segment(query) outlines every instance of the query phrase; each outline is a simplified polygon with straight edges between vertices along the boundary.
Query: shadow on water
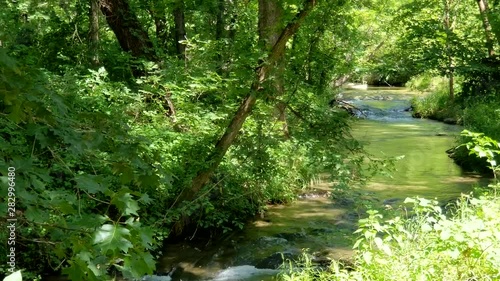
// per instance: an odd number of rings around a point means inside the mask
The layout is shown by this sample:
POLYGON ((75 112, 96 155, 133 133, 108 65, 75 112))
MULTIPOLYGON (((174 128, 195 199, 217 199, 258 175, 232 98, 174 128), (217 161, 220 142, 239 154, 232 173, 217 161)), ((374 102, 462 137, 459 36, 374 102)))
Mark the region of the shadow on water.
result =
MULTIPOLYGON (((342 204, 335 204, 329 198, 329 183, 320 183, 315 186, 318 195, 308 196, 290 205, 270 206, 264 217, 259 218, 247 226, 243 232, 234 234, 217 245, 203 248, 184 243, 166 246, 164 257, 159 261, 160 271, 169 272, 173 270, 172 280, 191 280, 271 280, 276 273, 276 268, 283 262, 282 255, 286 258, 297 258, 305 248, 318 263, 332 259, 347 259, 352 256, 353 233, 359 218, 348 198, 342 199, 342 204)), ((411 113, 407 111, 410 105, 410 99, 418 95, 401 88, 368 88, 368 90, 346 90, 342 95, 342 99, 363 110, 365 118, 356 123, 353 129, 353 135, 364 144, 367 151, 376 157, 393 157, 402 155, 406 156, 396 164, 397 171, 391 177, 377 176, 368 183, 363 192, 371 194, 381 206, 385 204, 394 205, 400 204, 406 197, 419 196, 438 199, 443 202, 459 197, 462 192, 466 193, 470 191, 472 185, 481 179, 477 176, 465 174, 447 156, 445 151, 453 146, 455 137, 460 133, 460 127, 431 121, 411 118, 411 113)))

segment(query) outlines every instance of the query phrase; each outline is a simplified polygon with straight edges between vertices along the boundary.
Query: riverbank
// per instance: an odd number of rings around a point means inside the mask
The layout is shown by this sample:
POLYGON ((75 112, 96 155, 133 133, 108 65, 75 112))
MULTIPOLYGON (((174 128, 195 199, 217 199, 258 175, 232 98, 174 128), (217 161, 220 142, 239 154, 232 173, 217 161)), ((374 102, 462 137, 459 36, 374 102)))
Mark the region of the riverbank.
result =
MULTIPOLYGON (((286 269, 282 274, 280 280, 298 280, 302 281, 313 280, 335 281, 360 280, 372 281, 379 280, 497 280, 500 276, 500 239, 500 198, 496 194, 476 198, 466 195, 457 201, 455 210, 451 216, 447 217, 433 200, 418 198, 408 199, 404 201, 412 205, 413 214, 409 216, 404 210, 394 212, 390 218, 386 218, 376 211, 369 212, 370 216, 360 221, 360 227, 357 231, 359 238, 354 246, 357 250, 354 264, 347 267, 340 262, 333 262, 327 269, 321 269, 312 265, 311 260, 304 256, 300 270, 297 266, 286 269)), ((492 189, 500 188, 497 183, 492 189)))
POLYGON ((500 186, 497 176, 500 169, 493 159, 500 154, 499 143, 479 133, 463 132, 471 141, 465 145, 473 155, 486 159, 490 166, 494 179, 493 183, 481 188, 476 188, 473 193, 463 194, 459 200, 446 206, 440 206, 438 201, 415 197, 404 200, 406 207, 383 213, 377 210, 368 211, 369 217, 359 221, 358 238, 353 247, 357 250, 354 258, 355 262, 347 266, 334 260, 328 268, 319 268, 313 265, 308 257, 304 256, 300 265, 288 268, 282 273, 280 280, 293 281, 323 280, 334 281, 361 280, 371 281, 391 280, 498 280, 500 276, 500 239, 500 197, 497 192, 500 186))
MULTIPOLYGON (((500 140, 500 124, 498 121, 500 118, 500 98, 493 93, 473 97, 463 92, 458 92, 453 100, 449 98, 449 90, 446 79, 433 78, 434 83, 428 83, 423 86, 414 81, 408 84, 414 89, 422 91, 419 97, 412 99, 411 107, 412 109, 412 116, 416 118, 426 118, 450 124, 457 124, 463 126, 464 129, 474 132, 481 132, 495 140, 500 140)), ((447 151, 450 157, 460 166, 468 171, 478 172, 484 174, 490 174, 490 170, 487 162, 469 153, 463 145, 471 140, 469 137, 462 136, 458 138, 454 147, 450 147, 447 151)), ((462 89, 462 84, 456 87, 462 89)))

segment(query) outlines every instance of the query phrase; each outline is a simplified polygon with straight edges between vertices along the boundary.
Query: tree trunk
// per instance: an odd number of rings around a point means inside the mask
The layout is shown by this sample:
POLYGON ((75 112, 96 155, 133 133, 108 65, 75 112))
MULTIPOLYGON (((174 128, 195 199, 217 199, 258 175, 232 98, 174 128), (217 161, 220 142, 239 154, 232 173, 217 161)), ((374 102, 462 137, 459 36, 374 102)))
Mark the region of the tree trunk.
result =
POLYGON ((281 5, 279 0, 259 0, 259 10, 258 25, 259 41, 261 45, 263 50, 267 52, 272 49, 279 37, 281 32, 281 27, 283 16, 284 11, 281 5))
MULTIPOLYGON (((269 52, 276 43, 280 35, 282 29, 284 10, 279 0, 259 0, 259 7, 258 28, 260 45, 264 52, 269 52)), ((270 74, 269 75, 273 77, 272 85, 272 92, 274 92, 274 96, 282 96, 285 90, 284 79, 284 59, 282 56, 275 64, 270 74)), ((278 103, 275 107, 276 111, 276 118, 283 123, 283 133, 286 139, 289 137, 288 124, 287 126, 285 107, 278 103)))
POLYGON ((102 12, 106 17, 106 21, 115 34, 122 49, 127 52, 130 52, 133 57, 138 58, 145 58, 152 61, 156 61, 157 59, 152 42, 147 33, 139 21, 135 13, 131 10, 127 0, 100 0, 100 7, 102 12))
MULTIPOLYGON (((202 187, 208 182, 210 177, 215 171, 220 164, 225 154, 234 141, 241 128, 256 102, 262 89, 262 84, 268 77, 269 71, 273 69, 275 63, 283 57, 285 50, 287 41, 295 34, 309 13, 316 4, 316 0, 307 0, 303 8, 281 32, 276 42, 270 51, 266 61, 259 66, 256 70, 256 76, 251 86, 250 91, 239 107, 229 124, 224 133, 215 146, 214 150, 207 160, 208 167, 200 171, 192 181, 190 187, 184 191, 183 200, 178 201, 192 200, 202 187)), ((178 230, 182 229, 185 221, 181 219, 176 228, 178 230)))
POLYGON ((492 37, 492 31, 488 16, 489 14, 489 9, 487 0, 477 0, 478 5, 485 33, 486 45, 488 52, 489 57, 492 57, 494 54, 494 45, 492 37))
POLYGON ((165 6, 161 2, 157 1, 153 1, 149 8, 149 12, 154 22, 155 26, 155 32, 158 45, 157 47, 164 49, 167 49, 168 39, 168 32, 166 22, 165 6))
POLYGON ((225 23, 224 17, 225 11, 225 0, 217 0, 216 22, 215 25, 215 40, 219 40, 225 37, 224 35, 225 23))
POLYGON ((454 70, 453 57, 451 49, 451 35, 453 31, 454 23, 452 19, 452 9, 451 5, 454 0, 443 0, 444 4, 444 27, 446 34, 446 54, 448 61, 447 71, 449 80, 449 100, 452 101, 454 100, 454 70))
POLYGON ((226 53, 227 49, 222 39, 226 38, 225 29, 225 0, 217 0, 216 18, 215 29, 215 41, 218 42, 218 49, 215 57, 215 61, 217 65, 216 71, 220 76, 227 74, 227 68, 225 67, 226 61, 224 57, 223 53, 226 53))
POLYGON ((89 48, 91 64, 94 66, 99 66, 99 0, 90 0, 89 19, 89 48))
POLYGON ((174 43, 176 47, 176 53, 180 59, 186 59, 186 45, 183 41, 187 39, 186 36, 185 21, 185 17, 184 13, 185 9, 183 0, 176 2, 174 8, 173 12, 174 20, 174 38, 175 42, 174 43))

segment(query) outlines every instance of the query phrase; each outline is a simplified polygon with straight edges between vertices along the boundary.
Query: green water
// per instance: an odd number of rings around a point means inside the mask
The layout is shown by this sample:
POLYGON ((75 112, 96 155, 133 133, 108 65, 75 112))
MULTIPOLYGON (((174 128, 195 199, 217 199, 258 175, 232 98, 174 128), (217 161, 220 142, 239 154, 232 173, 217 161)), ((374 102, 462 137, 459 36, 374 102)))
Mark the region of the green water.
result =
POLYGON ((363 120, 358 122, 354 130, 353 135, 366 144, 366 150, 377 157, 392 157, 404 155, 403 159, 397 161, 396 166, 397 170, 391 173, 392 177, 377 176, 367 186, 367 190, 376 191, 378 197, 386 199, 395 198, 402 198, 410 196, 423 196, 445 200, 458 196, 462 192, 468 192, 472 183, 476 182, 477 178, 463 173, 459 167, 448 157, 445 151, 454 145, 454 139, 461 129, 457 127, 427 120, 411 120, 404 122, 387 122, 367 120, 363 120))

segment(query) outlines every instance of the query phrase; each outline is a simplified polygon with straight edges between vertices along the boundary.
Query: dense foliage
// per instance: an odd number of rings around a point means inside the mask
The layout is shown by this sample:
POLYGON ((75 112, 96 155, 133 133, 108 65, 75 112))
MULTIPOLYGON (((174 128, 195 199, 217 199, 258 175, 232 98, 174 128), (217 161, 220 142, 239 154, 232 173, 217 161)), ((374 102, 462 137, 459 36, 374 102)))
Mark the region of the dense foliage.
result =
MULTIPOLYGON (((494 54, 500 36, 499 1, 490 1, 489 9, 472 9, 473 1, 413 1, 375 0, 368 1, 262 0, 253 2, 222 0, 199 1, 179 0, 143 1, 136 0, 42 1, 21 0, 17 1, 0 0, 0 95, 0 163, 2 228, 7 225, 9 217, 16 217, 16 239, 17 267, 25 270, 27 278, 39 281, 42 273, 67 275, 72 280, 106 280, 119 275, 136 278, 153 272, 162 242, 170 236, 211 237, 242 227, 247 220, 264 209, 266 204, 290 202, 314 179, 327 172, 339 188, 348 188, 366 179, 368 173, 360 168, 367 161, 360 146, 349 134, 350 116, 342 109, 329 106, 329 102, 337 93, 336 87, 349 80, 400 86, 416 75, 446 76, 449 86, 439 86, 437 95, 423 103, 422 117, 451 106, 459 111, 453 118, 498 140, 498 60, 494 54), (10 200, 15 197, 15 211, 7 213, 10 200)), ((10 270, 3 255, 0 273, 10 270)), ((10 233, 1 232, 0 239, 7 239, 10 233)))
MULTIPOLYGON (((177 235, 209 237, 242 227, 247 220, 263 210, 266 204, 289 202, 314 179, 326 171, 343 188, 365 177, 358 171, 363 161, 360 145, 349 136, 350 117, 346 112, 327 105, 335 92, 329 84, 354 70, 353 62, 340 63, 345 52, 358 42, 359 31, 337 21, 361 23, 355 10, 361 4, 306 1, 271 1, 281 10, 281 16, 263 10, 264 2, 246 4, 232 1, 161 1, 107 0, 103 1, 44 1, 1 1, 0 24, 6 28, 0 31, 0 85, 1 135, 0 173, 3 187, 15 181, 16 253, 17 268, 24 269, 24 278, 39 280, 42 274, 65 274, 72 280, 107 280, 118 275, 133 278, 152 273, 163 239, 177 235), (289 37, 287 41, 267 44, 281 32, 289 37), (240 115, 241 105, 253 97, 255 101, 240 115), (8 173, 14 168, 15 177, 8 173)), ((8 188, 2 188, 1 213, 7 214, 8 188)), ((3 274, 10 270, 3 255, 0 269, 3 274)), ((8 233, 2 232, 0 238, 6 241, 8 233)), ((362 52, 350 55, 354 61, 362 52)), ((2 244, 1 249, 9 252, 8 245, 2 244)))

